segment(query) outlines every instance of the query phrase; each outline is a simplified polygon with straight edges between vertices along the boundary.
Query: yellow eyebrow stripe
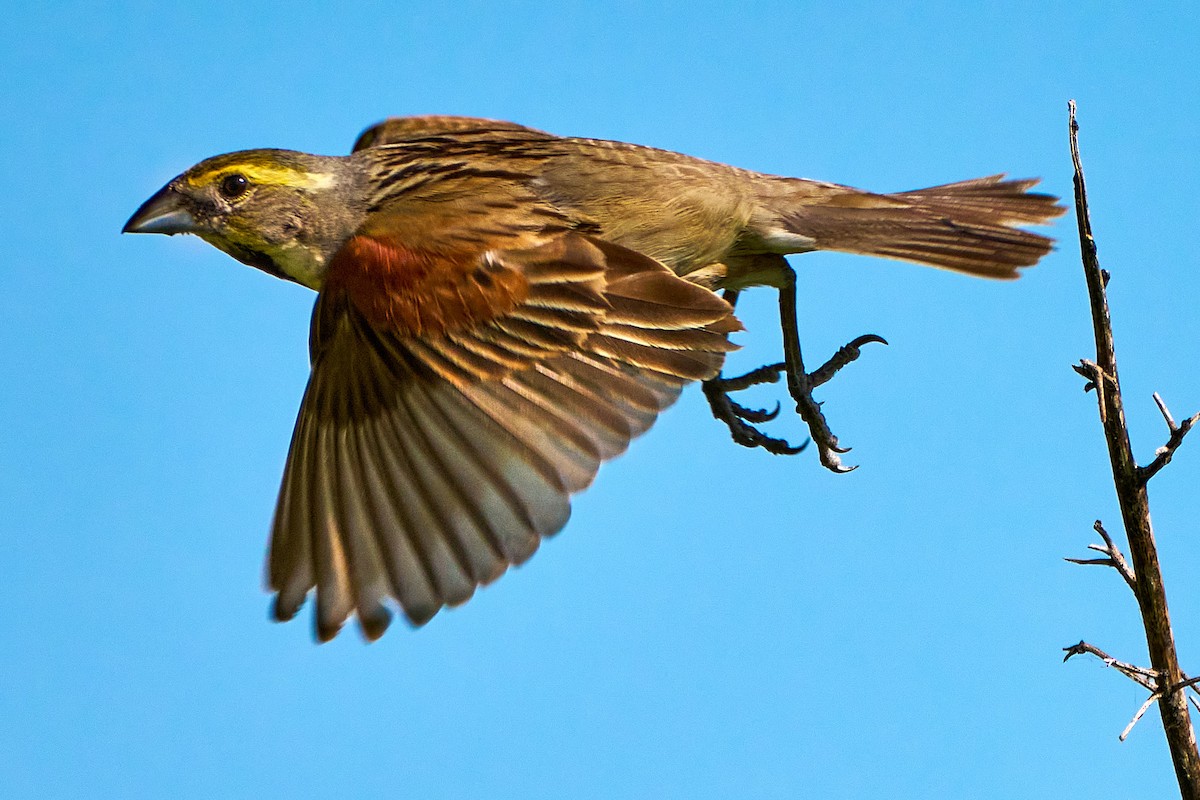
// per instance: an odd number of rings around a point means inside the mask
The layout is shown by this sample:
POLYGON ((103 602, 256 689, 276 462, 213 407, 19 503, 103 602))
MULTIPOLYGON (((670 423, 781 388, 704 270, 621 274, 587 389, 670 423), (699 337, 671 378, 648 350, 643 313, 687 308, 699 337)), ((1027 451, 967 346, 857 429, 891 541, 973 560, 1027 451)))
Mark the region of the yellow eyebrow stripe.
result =
POLYGON ((328 173, 314 173, 283 166, 242 163, 244 164, 229 164, 194 175, 188 176, 187 181, 195 187, 213 183, 230 174, 238 173, 244 175, 251 183, 261 185, 277 185, 313 189, 327 187, 333 182, 334 176, 328 173))

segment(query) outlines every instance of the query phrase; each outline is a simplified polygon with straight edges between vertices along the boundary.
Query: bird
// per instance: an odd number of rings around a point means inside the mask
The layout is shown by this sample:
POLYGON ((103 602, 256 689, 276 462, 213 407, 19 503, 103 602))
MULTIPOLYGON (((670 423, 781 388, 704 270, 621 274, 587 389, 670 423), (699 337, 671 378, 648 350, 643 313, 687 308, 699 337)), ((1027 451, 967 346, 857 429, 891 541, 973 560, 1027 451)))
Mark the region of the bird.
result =
POLYGON ((826 467, 843 472, 839 446, 811 393, 877 336, 858 337, 817 370, 804 369, 795 319, 796 280, 784 256, 823 249, 905 260, 988 278, 1012 279, 1052 249, 1052 240, 1021 226, 1047 223, 1064 211, 1053 196, 1029 191, 1038 181, 997 175, 887 195, 836 184, 760 173, 656 148, 605 140, 559 136, 510 122, 452 115, 389 118, 364 130, 347 156, 324 156, 279 149, 246 150, 207 158, 174 178, 136 209, 122 232, 196 235, 244 264, 317 291, 309 335, 310 372, 287 455, 270 535, 266 573, 276 621, 291 620, 315 593, 314 634, 320 643, 334 638, 352 616, 369 642, 383 636, 397 607, 415 628, 526 560, 568 521, 571 496, 591 485, 601 464, 620 454, 674 402, 686 384, 701 380, 714 414, 739 443, 787 454, 800 450, 753 427, 778 413, 745 409, 729 393, 782 375, 826 467), (758 285, 778 290, 785 360, 737 379, 720 373, 741 324, 733 311, 739 292, 758 285))

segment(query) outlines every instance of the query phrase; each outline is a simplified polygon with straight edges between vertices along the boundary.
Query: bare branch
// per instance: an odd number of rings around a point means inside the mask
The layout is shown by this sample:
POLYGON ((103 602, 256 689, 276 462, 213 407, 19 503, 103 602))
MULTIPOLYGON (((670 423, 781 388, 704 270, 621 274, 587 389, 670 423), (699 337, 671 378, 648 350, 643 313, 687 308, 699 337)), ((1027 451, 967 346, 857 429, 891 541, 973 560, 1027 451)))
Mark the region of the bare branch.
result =
POLYGON ((1175 452, 1179 448, 1187 434, 1200 419, 1200 412, 1186 420, 1180 425, 1176 424, 1160 395, 1155 391, 1153 398, 1166 422, 1170 435, 1167 443, 1156 451, 1156 457, 1150 464, 1139 468, 1138 473, 1143 483, 1147 482, 1160 470, 1170 462, 1175 452))
MULTIPOLYGON (((1074 170, 1075 204, 1083 268, 1087 284, 1096 348, 1096 362, 1083 361, 1075 368, 1096 391, 1099 415, 1104 429, 1114 481, 1132 565, 1127 578, 1133 589, 1141 612, 1152 669, 1127 671, 1124 664, 1083 643, 1067 649, 1067 657, 1090 651, 1141 684, 1153 674, 1153 695, 1122 735, 1122 739, 1156 699, 1183 800, 1200 800, 1200 758, 1188 708, 1188 694, 1184 691, 1159 691, 1158 687, 1176 687, 1188 681, 1180 670, 1150 516, 1146 481, 1168 462, 1189 428, 1200 420, 1200 416, 1176 427, 1160 398, 1156 399, 1171 431, 1171 439, 1149 466, 1140 469, 1134 459, 1125 418, 1106 291, 1110 275, 1100 268, 1088 211, 1087 194, 1079 149, 1075 102, 1069 102, 1069 141, 1074 170)), ((1108 559, 1126 577, 1118 564, 1116 548, 1105 535, 1108 559)))

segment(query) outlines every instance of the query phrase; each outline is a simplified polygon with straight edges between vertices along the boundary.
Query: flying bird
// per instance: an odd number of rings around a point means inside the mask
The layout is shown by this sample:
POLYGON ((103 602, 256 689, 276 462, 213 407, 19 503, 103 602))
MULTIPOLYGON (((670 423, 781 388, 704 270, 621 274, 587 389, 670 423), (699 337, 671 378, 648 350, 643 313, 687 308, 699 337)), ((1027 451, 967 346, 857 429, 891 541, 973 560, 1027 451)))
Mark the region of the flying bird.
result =
POLYGON ((329 641, 353 614, 371 641, 388 629, 393 599, 414 627, 526 560, 569 519, 569 497, 590 485, 601 463, 622 453, 692 381, 704 381, 709 403, 739 443, 785 454, 797 449, 754 428, 773 415, 739 406, 728 393, 782 373, 827 467, 841 471, 840 448, 810 393, 874 337, 860 337, 819 370, 805 371, 795 323, 795 277, 784 256, 819 249, 907 260, 984 277, 1009 279, 1050 251, 1053 241, 1018 226, 1048 222, 1063 212, 1053 196, 1028 192, 1037 180, 1007 180, 1001 175, 894 194, 877 194, 831 183, 768 175, 634 144, 554 135, 511 123, 463 117, 430 116, 389 119, 364 131, 349 156, 321 156, 275 149, 241 151, 206 159, 170 181, 135 212, 123 232, 197 235, 241 262, 317 291, 310 335, 311 374, 297 418, 272 527, 266 575, 278 621, 293 618, 315 587, 315 636, 329 641), (741 329, 731 307, 740 290, 761 284, 779 289, 785 360, 738 380, 719 375, 731 334, 741 329))

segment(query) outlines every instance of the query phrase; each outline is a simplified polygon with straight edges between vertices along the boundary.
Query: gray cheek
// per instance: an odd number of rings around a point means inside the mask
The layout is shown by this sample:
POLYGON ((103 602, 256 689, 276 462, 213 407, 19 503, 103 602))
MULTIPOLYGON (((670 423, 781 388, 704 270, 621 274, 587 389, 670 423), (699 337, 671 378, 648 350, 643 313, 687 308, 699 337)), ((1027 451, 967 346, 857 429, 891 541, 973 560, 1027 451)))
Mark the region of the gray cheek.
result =
POLYGON ((216 233, 220 232, 230 211, 228 204, 210 196, 206 193, 193 198, 193 213, 199 225, 216 233))
POLYGON ((263 237, 270 244, 280 246, 302 239, 303 227, 302 222, 299 216, 293 213, 282 212, 278 216, 278 222, 263 230, 263 237))

